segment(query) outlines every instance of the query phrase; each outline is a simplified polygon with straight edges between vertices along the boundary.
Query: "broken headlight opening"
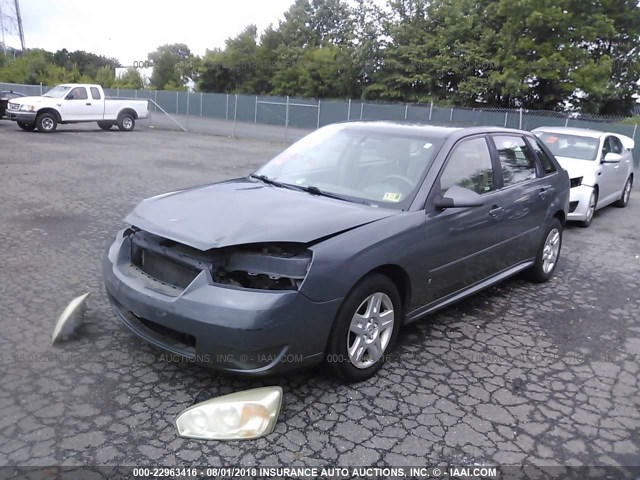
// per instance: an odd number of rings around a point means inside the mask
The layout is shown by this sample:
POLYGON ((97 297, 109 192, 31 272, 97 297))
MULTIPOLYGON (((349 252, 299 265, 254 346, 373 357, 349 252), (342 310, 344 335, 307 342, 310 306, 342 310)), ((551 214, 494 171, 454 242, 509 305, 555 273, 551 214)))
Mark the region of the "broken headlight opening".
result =
POLYGON ((127 230, 131 240, 131 264, 150 277, 165 284, 184 289, 204 270, 208 270, 215 283, 249 289, 268 290, 298 290, 307 274, 313 255, 304 244, 290 243, 275 243, 255 244, 225 247, 204 252, 132 227, 127 230))
POLYGON ((271 244, 236 247, 231 247, 224 255, 224 262, 211 273, 215 282, 248 288, 271 290, 295 290, 299 289, 306 275, 311 262, 311 252, 303 246, 295 244, 271 244))
POLYGON ((574 188, 580 186, 582 183, 583 177, 578 177, 570 179, 570 188, 574 188))

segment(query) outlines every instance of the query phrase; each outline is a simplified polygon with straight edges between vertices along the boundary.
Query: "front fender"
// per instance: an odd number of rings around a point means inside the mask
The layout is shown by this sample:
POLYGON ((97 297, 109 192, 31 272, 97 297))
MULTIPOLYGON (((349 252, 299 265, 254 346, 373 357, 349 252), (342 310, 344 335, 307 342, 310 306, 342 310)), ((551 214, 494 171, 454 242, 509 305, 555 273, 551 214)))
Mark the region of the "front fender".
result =
POLYGON ((419 274, 419 268, 415 261, 420 252, 420 236, 424 234, 423 226, 426 220, 424 211, 405 212, 373 222, 343 233, 310 247, 313 252, 313 260, 300 292, 315 302, 329 301, 345 297, 360 279, 373 270, 386 265, 393 265, 402 268, 410 279, 419 274))
POLYGON ((63 120, 61 112, 56 108, 48 106, 44 107, 41 106, 36 112, 36 116, 41 114, 42 113, 52 113, 55 115, 58 122, 62 122, 63 120))

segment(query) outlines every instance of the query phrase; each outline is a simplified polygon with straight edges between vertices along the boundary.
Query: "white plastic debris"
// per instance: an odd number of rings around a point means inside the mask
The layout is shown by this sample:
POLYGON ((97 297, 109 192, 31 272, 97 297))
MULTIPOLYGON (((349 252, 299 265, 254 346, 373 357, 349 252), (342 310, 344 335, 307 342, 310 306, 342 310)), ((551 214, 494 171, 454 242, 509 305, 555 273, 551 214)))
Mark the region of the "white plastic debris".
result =
POLYGON ((59 340, 72 334, 80 323, 86 311, 86 301, 91 292, 88 292, 75 298, 69 303, 60 316, 57 321, 52 336, 52 344, 55 344, 59 340))

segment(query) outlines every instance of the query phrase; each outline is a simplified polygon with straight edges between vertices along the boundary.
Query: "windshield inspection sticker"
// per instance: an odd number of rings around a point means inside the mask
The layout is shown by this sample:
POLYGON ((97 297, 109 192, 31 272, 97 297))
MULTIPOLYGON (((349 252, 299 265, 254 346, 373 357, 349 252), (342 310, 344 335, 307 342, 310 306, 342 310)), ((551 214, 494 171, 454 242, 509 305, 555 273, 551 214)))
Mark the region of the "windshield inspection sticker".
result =
POLYGON ((383 197, 383 200, 386 201, 395 202, 399 202, 401 198, 401 194, 399 193, 386 192, 383 197))

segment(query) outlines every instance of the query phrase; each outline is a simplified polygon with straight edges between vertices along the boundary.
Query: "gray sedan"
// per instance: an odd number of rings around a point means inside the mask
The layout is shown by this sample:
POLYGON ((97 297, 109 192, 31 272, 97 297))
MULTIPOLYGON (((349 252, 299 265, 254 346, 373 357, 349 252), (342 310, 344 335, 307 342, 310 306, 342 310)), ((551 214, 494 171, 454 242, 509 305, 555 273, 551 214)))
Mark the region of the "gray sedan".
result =
POLYGON ((250 176, 153 197, 140 203, 126 219, 128 226, 119 232, 103 258, 105 286, 116 315, 139 337, 183 359, 242 374, 275 373, 325 362, 337 375, 348 381, 366 380, 382 366, 402 326, 522 271, 537 283, 549 280, 557 267, 569 202, 569 178, 545 145, 529 132, 495 128, 446 128, 378 122, 357 122, 323 127, 285 150, 250 176))

